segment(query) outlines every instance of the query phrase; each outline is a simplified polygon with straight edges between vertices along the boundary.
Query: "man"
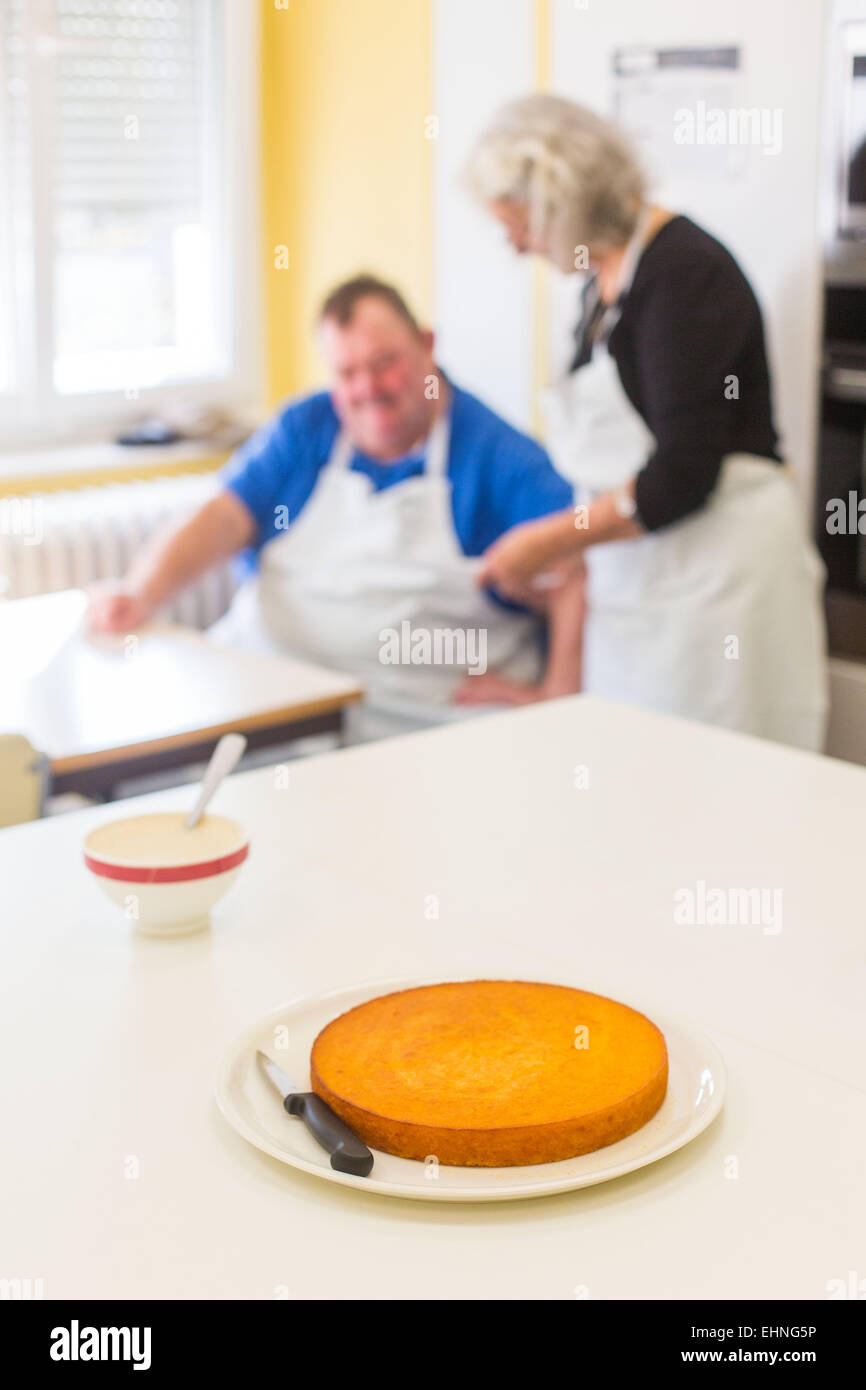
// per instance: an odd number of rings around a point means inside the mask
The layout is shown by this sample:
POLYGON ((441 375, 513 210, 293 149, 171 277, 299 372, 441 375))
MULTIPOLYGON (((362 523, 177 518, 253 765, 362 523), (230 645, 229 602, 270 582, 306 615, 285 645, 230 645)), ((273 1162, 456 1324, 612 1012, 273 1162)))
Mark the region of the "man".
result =
POLYGON ((363 275, 338 287, 323 304, 318 327, 320 345, 331 371, 332 389, 288 405, 247 443, 227 466, 223 490, 184 525, 140 557, 123 587, 104 588, 91 599, 91 624, 103 630, 127 631, 145 621, 180 588, 239 550, 251 552, 253 572, 212 634, 243 646, 292 653, 357 676, 369 693, 356 732, 361 738, 441 721, 470 703, 522 703, 579 688, 580 585, 577 577, 534 593, 530 603, 547 617, 547 654, 542 658, 540 617, 483 592, 477 584, 478 558, 507 529, 570 505, 573 494, 540 447, 448 380, 434 362, 432 333, 422 329, 394 287, 363 275))

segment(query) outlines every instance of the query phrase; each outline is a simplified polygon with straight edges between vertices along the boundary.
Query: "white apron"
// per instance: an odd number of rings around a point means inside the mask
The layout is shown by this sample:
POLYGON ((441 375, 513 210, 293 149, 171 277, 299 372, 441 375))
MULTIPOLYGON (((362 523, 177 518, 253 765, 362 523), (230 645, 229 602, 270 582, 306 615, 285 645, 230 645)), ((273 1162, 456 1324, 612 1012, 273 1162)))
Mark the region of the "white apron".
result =
POLYGON ((350 741, 383 736, 477 713, 478 708, 450 704, 468 669, 452 660, 460 655, 460 638, 440 644, 438 664, 395 664, 383 658, 395 653, 412 655, 402 634, 445 632, 475 633, 466 648, 470 663, 478 665, 480 632, 486 642, 486 666, 521 680, 538 680, 541 661, 538 623, 533 617, 506 611, 491 601, 475 584, 479 560, 464 556, 454 529, 448 464, 449 423, 443 414, 430 432, 424 473, 377 492, 369 478, 350 467, 355 449, 346 434, 340 434, 307 502, 292 527, 262 547, 258 575, 242 587, 225 617, 210 630, 214 639, 252 649, 292 654, 357 677, 369 694, 348 716, 350 741))
MULTIPOLYGON (((725 457, 718 481, 704 508, 681 521, 639 538, 588 546, 585 553, 588 580, 583 662, 583 689, 592 694, 741 731, 818 752, 823 746, 827 708, 825 632, 821 597, 825 570, 803 527, 791 476, 785 468, 756 456, 735 454, 725 457)), ((655 447, 654 437, 626 395, 606 345, 615 311, 609 314, 604 341, 595 345, 591 360, 545 396, 549 449, 559 470, 578 487, 578 500, 584 502, 631 479, 655 447)), ((621 283, 629 285, 643 244, 644 221, 626 253, 621 283)))

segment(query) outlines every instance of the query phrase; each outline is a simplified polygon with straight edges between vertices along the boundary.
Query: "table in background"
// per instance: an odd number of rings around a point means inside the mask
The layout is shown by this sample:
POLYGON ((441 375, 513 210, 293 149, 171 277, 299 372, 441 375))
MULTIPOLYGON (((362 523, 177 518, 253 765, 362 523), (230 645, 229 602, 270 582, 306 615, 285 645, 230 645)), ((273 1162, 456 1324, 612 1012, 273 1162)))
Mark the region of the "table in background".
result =
POLYGON ((228 730, 244 733, 251 748, 274 745, 320 733, 342 733, 344 709, 364 693, 353 678, 295 659, 249 653, 211 643, 203 633, 174 625, 154 624, 128 636, 88 635, 81 629, 86 597, 80 590, 0 603, 0 649, 3 671, 0 681, 0 731, 24 733, 36 749, 50 760, 52 793, 73 791, 106 798, 117 781, 206 760, 219 737, 228 730))

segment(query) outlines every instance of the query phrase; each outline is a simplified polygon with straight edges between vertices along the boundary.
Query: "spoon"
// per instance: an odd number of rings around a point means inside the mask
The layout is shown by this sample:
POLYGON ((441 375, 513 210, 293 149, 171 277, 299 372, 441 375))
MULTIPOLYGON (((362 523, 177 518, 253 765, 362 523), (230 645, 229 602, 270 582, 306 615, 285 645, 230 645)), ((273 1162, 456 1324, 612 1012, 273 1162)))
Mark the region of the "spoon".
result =
POLYGON ((234 768, 245 751, 247 744, 246 738, 236 733, 229 733, 220 738, 213 752, 204 774, 198 797, 185 822, 185 828, 192 829, 197 825, 209 801, 223 780, 234 768))

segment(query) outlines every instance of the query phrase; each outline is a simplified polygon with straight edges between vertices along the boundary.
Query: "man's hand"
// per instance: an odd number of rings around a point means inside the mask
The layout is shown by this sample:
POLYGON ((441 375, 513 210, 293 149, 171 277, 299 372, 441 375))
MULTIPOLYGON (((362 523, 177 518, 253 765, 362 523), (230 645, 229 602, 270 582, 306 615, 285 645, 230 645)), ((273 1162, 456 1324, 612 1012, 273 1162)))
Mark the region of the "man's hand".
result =
POLYGON ((497 704, 511 706, 519 706, 534 703, 545 698, 545 694, 541 685, 513 680, 496 671, 490 671, 477 675, 468 675, 452 696, 453 703, 461 705, 476 705, 497 704))
POLYGON ((118 583, 112 584, 95 584, 88 589, 90 601, 85 620, 92 631, 128 633, 143 625, 153 616, 154 608, 141 597, 118 583))
POLYGON ((223 490, 207 502, 190 518, 154 534, 124 580, 93 586, 87 620, 94 631, 127 632, 145 623, 178 592, 216 564, 223 562, 243 547, 252 544, 257 532, 256 522, 244 504, 230 490, 223 490))

